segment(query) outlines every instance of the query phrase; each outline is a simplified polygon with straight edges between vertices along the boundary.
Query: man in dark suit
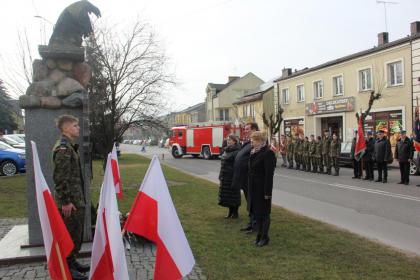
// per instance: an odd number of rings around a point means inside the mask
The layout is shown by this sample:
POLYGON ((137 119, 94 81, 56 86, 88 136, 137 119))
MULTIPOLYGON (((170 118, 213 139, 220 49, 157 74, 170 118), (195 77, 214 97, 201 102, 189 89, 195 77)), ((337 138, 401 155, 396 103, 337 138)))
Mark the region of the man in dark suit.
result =
POLYGON ((373 156, 374 152, 375 140, 373 134, 374 133, 370 131, 368 132, 367 133, 366 146, 365 153, 363 156, 365 167, 365 176, 362 180, 368 180, 372 181, 374 178, 374 172, 373 174, 374 166, 373 156))
POLYGON ((409 179, 410 163, 413 159, 413 152, 414 154, 413 144, 410 139, 406 136, 406 131, 402 129, 401 133, 401 137, 397 143, 395 150, 395 158, 399 163, 401 178, 400 182, 397 184, 403 184, 408 185, 409 183, 409 179))
POLYGON ((378 170, 378 179, 374 181, 376 182, 380 182, 387 183, 388 172, 388 168, 387 166, 390 159, 392 160, 392 156, 391 145, 389 141, 385 135, 383 130, 378 130, 377 133, 378 138, 375 144, 374 149, 374 158, 376 162, 378 170))

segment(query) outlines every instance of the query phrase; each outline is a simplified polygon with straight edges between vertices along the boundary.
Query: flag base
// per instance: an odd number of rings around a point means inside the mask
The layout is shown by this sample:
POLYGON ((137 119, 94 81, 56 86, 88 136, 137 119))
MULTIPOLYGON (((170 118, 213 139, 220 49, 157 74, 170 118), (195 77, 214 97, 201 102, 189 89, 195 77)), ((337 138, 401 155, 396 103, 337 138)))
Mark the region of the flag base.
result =
MULTIPOLYGON (((46 261, 45 248, 44 250, 43 244, 33 245, 29 245, 28 226, 27 224, 23 225, 17 225, 12 228, 0 241, 0 265, 10 265, 22 263, 28 263, 35 262, 46 261)), ((91 255, 91 251, 92 243, 91 242, 87 243, 83 243, 80 253, 81 258, 88 257, 91 255)))

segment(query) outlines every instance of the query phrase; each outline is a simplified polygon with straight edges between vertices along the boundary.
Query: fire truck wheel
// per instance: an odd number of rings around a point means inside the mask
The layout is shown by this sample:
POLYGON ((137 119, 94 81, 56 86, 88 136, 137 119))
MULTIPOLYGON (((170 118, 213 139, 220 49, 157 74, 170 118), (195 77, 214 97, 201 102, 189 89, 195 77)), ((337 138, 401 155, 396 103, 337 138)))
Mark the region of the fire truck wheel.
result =
POLYGON ((182 158, 182 154, 179 153, 178 148, 174 146, 172 149, 172 154, 174 158, 182 158))
POLYGON ((207 147, 204 147, 202 151, 203 157, 206 161, 207 160, 211 159, 212 155, 211 154, 210 148, 206 146, 207 147))
POLYGON ((192 154, 193 159, 194 158, 198 158, 200 156, 197 154, 192 154))

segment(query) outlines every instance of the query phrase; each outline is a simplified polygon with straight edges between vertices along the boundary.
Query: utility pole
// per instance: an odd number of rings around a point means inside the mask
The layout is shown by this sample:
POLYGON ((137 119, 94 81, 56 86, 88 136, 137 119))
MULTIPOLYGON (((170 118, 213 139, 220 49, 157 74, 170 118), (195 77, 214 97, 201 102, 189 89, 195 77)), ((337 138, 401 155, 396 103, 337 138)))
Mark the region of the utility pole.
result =
POLYGON ((381 1, 377 0, 376 2, 379 4, 383 4, 384 10, 385 26, 385 31, 388 32, 387 15, 387 10, 386 5, 389 4, 399 4, 398 2, 386 1, 381 1))

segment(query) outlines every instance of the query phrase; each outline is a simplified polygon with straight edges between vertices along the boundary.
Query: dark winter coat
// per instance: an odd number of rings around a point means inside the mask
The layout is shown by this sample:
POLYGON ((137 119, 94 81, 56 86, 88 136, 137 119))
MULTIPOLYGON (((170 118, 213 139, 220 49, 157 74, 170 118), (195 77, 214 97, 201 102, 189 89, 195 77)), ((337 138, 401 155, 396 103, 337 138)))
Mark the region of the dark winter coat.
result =
POLYGON ((247 189, 248 181, 247 182, 248 167, 248 163, 251 149, 251 145, 250 141, 243 143, 241 150, 240 148, 240 150, 237 154, 235 159, 233 168, 234 172, 233 177, 233 186, 238 189, 247 189))
POLYGON ((389 141, 385 136, 384 138, 380 139, 377 140, 374 147, 374 160, 379 163, 392 161, 392 156, 391 145, 389 141))
POLYGON ((249 185, 249 201, 248 206, 250 213, 257 217, 260 216, 268 216, 271 212, 271 199, 265 199, 265 196, 272 196, 273 182, 274 171, 276 164, 276 158, 274 152, 266 146, 260 149, 261 150, 254 154, 250 155, 249 164, 249 171, 248 175, 249 185))
POLYGON ((413 144, 410 139, 406 136, 405 140, 400 139, 397 143, 396 147, 395 148, 395 159, 399 160, 399 162, 404 163, 408 162, 408 161, 413 159, 413 155, 414 151, 413 144))
POLYGON ((366 141, 366 146, 365 153, 363 157, 364 159, 369 161, 373 160, 374 151, 375 143, 375 139, 373 138, 367 138, 366 141))
POLYGON ((240 189, 232 186, 233 177, 234 171, 234 162, 237 155, 240 149, 240 145, 234 145, 230 146, 226 146, 223 153, 221 157, 221 167, 219 175, 220 184, 219 193, 219 205, 227 207, 239 206, 241 202, 240 189))
POLYGON ((355 150, 356 146, 357 142, 356 144, 357 140, 355 136, 352 140, 350 155, 351 160, 352 159, 355 159, 354 154, 355 156, 355 150))

